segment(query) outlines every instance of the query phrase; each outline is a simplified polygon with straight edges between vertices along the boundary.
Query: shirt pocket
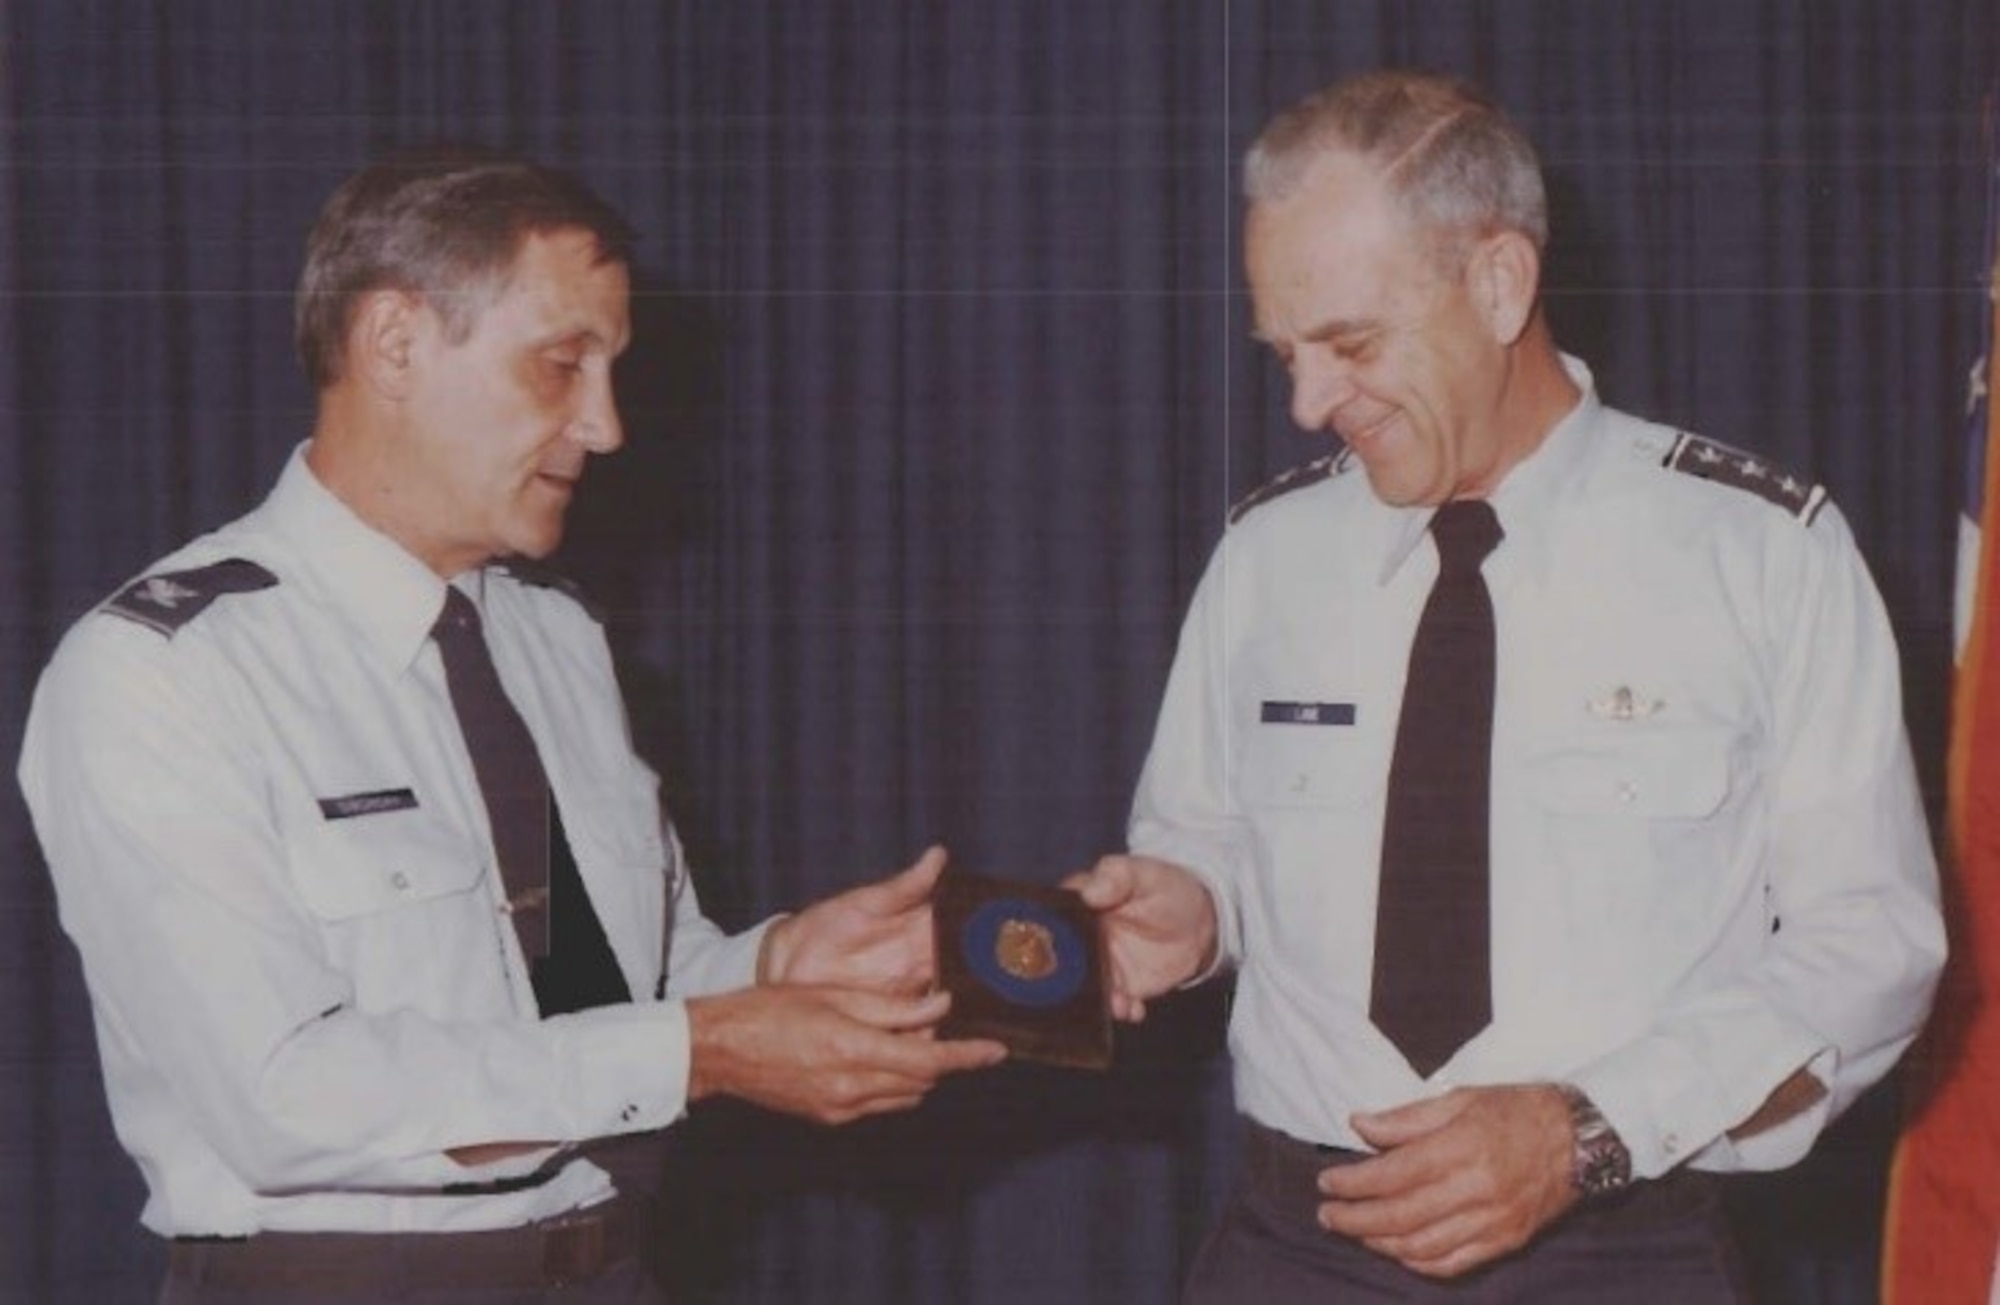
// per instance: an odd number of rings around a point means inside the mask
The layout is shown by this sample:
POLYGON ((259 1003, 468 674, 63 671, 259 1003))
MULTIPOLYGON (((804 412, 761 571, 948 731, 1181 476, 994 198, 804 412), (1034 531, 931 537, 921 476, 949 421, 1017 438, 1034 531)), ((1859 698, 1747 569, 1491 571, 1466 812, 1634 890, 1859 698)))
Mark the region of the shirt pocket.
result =
POLYGON ((658 872, 667 862, 656 793, 648 786, 624 784, 616 794, 599 793, 575 799, 563 809, 564 827, 580 865, 609 867, 625 870, 649 868, 658 872))
POLYGON ((571 796, 563 808, 563 824, 574 857, 605 932, 634 992, 653 990, 664 955, 664 923, 674 861, 663 834, 657 790, 653 783, 637 781, 595 786, 588 793, 571 796))
POLYGON ((486 886, 487 858, 459 834, 426 812, 414 810, 325 822, 304 832, 292 845, 291 877, 300 900, 316 922, 332 961, 349 975, 363 1009, 412 1006, 438 1014, 465 1013, 468 999, 475 1009, 507 1009, 500 907, 486 886))
POLYGON ((454 833, 418 811, 383 814, 324 823, 294 848, 294 877, 301 897, 316 917, 326 922, 342 922, 470 892, 485 873, 484 860, 454 833))
POLYGON ((1678 971, 1678 952, 1714 936, 1712 920, 1734 909, 1745 888, 1734 880, 1738 840, 1746 835, 1733 736, 1724 729, 1690 726, 1661 728, 1610 723, 1557 740, 1528 760, 1524 775, 1538 835, 1530 844, 1511 846, 1521 883, 1547 911, 1560 913, 1584 983, 1632 985, 1634 972, 1653 978, 1678 971))
POLYGON ((1269 870, 1246 881, 1239 897, 1251 967, 1282 957, 1282 966, 1334 991, 1364 990, 1371 945, 1381 828, 1381 796, 1386 780, 1386 740, 1358 714, 1354 725, 1312 725, 1257 721, 1249 726, 1237 785, 1261 864, 1269 870))
POLYGON ((1639 730, 1621 726, 1615 735, 1610 730, 1561 740, 1531 757, 1527 768, 1530 794, 1541 809, 1560 817, 1630 821, 1699 820, 1716 813, 1730 793, 1730 740, 1724 731, 1692 728, 1639 730))
POLYGON ((1254 810, 1335 811, 1360 805, 1375 795, 1384 782, 1387 760, 1380 738, 1356 716, 1356 723, 1327 725, 1251 721, 1237 787, 1244 806, 1254 810))

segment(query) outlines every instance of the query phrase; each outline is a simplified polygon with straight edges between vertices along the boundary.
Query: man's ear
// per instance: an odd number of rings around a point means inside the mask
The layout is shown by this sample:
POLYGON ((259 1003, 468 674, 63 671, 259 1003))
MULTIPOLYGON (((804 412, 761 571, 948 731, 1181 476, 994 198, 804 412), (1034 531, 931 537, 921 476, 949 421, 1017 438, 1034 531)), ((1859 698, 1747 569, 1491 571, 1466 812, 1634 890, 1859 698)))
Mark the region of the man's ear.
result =
POLYGON ((1516 343, 1533 314, 1539 289, 1540 257, 1532 241, 1518 232, 1504 231, 1482 239, 1476 247, 1467 271, 1471 292, 1496 341, 1506 347, 1516 343))
POLYGON ((365 292, 357 302, 348 341, 347 370, 371 389, 389 398, 401 398, 410 391, 429 311, 419 296, 402 290, 384 288, 365 292))

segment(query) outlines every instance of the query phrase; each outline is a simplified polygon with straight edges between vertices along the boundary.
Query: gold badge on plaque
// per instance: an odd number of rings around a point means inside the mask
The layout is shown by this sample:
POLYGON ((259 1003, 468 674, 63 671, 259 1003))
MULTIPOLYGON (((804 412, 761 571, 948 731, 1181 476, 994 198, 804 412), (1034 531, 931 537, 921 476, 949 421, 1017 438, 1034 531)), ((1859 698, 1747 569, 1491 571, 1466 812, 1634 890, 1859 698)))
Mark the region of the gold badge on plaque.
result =
POLYGON ((1044 979, 1053 974, 1058 967, 1055 937, 1047 926, 1032 920, 1009 918, 1001 922, 994 948, 995 961, 1007 973, 1019 979, 1033 981, 1044 979))

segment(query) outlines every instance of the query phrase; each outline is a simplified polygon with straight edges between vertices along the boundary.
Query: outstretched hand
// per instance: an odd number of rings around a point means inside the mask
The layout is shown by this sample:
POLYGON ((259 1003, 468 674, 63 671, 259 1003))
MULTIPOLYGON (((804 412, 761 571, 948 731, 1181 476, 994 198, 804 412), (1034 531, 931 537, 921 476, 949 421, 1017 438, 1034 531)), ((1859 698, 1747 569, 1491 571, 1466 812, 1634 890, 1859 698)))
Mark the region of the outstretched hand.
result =
POLYGON ((1116 854, 1100 859, 1090 871, 1072 876, 1063 884, 1081 895, 1086 904, 1099 914, 1104 928, 1112 978, 1112 1007, 1115 1018, 1135 1023, 1144 1019, 1146 1001, 1176 988, 1212 966, 1218 940, 1214 904, 1205 885, 1186 869, 1158 858, 1116 854))
POLYGON ((770 926, 758 971, 761 983, 825 984, 895 993, 916 993, 928 986, 936 970, 930 895, 947 860, 944 848, 933 846, 907 869, 881 880, 832 896, 770 926))
POLYGON ((1355 1114, 1351 1122, 1363 1139, 1382 1153, 1367 1160, 1323 1170, 1318 1185, 1327 1199, 1318 1212, 1322 1225, 1430 1277, 1458 1277, 1524 1244, 1578 1201, 1570 1173, 1572 1137, 1568 1104, 1554 1085, 1461 1088, 1387 1112, 1355 1114))
POLYGON ((949 1006, 943 993, 914 997, 826 987, 761 986, 687 1002, 692 1044, 689 1100, 722 1093, 828 1125, 913 1107, 946 1075, 998 1064, 1006 1055, 1001 1044, 984 1040, 940 1041, 930 1031, 949 1006))

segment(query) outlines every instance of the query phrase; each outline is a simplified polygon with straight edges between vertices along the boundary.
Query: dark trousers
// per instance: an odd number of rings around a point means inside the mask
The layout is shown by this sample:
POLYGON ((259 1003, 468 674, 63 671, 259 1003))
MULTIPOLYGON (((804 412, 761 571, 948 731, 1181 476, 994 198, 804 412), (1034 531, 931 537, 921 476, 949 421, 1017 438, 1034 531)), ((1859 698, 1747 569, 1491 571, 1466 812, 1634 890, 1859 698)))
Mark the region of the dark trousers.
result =
POLYGON ((170 1273, 158 1297, 161 1305, 417 1305, 664 1305, 665 1299, 651 1274, 635 1260, 610 1268, 586 1283, 547 1287, 389 1287, 364 1289, 295 1287, 273 1288, 220 1286, 210 1283, 182 1281, 170 1273))
POLYGON ((264 1233, 242 1240, 177 1240, 170 1246, 168 1271, 158 1299, 162 1305, 534 1305, 662 1305, 665 1299, 640 1251, 651 1226, 645 1202, 623 1200, 541 1224, 482 1232, 387 1234, 319 1233, 264 1233))
POLYGON ((1197 1256, 1184 1292, 1187 1305, 1265 1305, 1270 1302, 1442 1302, 1500 1305, 1746 1305, 1752 1299, 1728 1232, 1715 1179, 1682 1170, 1598 1203, 1576 1207, 1526 1247, 1461 1279, 1442 1281, 1424 1277, 1316 1224, 1318 1171, 1355 1158, 1353 1153, 1312 1146, 1254 1124, 1247 1126, 1244 1172, 1216 1227, 1197 1256))

